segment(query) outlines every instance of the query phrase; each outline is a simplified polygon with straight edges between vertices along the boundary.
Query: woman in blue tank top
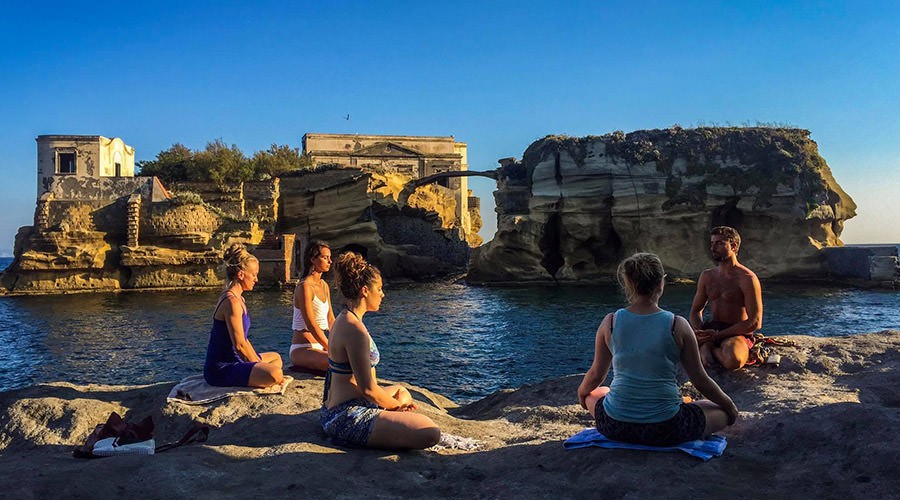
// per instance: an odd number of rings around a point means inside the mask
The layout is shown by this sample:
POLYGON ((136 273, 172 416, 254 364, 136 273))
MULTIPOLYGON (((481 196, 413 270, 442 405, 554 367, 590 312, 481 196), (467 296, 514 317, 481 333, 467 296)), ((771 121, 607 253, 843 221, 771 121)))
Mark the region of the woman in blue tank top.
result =
POLYGON ((252 290, 258 279, 259 264, 256 258, 249 253, 242 244, 236 243, 224 251, 224 258, 228 283, 226 289, 220 297, 215 309, 204 369, 204 379, 212 386, 238 386, 267 387, 282 382, 283 376, 281 356, 276 352, 257 353, 248 339, 250 320, 242 294, 245 291, 252 290))
POLYGON ((645 445, 667 446, 701 438, 733 424, 739 413, 733 402, 707 374, 701 363, 697 341, 687 320, 657 306, 665 285, 665 273, 660 259, 654 254, 638 253, 623 261, 618 267, 618 278, 626 293, 630 306, 607 315, 596 333, 594 361, 578 389, 579 403, 592 414, 599 432, 614 440, 645 445), (676 371, 680 361, 693 385, 708 399, 684 404, 678 390, 676 371), (610 386, 598 386, 606 377, 611 364, 614 376, 610 386))

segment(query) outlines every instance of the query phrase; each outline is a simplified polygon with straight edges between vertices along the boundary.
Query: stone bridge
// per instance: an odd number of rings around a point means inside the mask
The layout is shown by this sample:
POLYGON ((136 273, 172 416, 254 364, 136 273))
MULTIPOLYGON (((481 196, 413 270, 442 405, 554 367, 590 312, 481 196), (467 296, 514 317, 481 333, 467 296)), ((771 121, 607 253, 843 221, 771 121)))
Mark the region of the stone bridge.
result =
POLYGON ((412 180, 405 185, 398 198, 399 205, 406 205, 410 197, 415 191, 419 187, 436 182, 443 179, 457 177, 461 177, 478 176, 490 178, 496 181, 499 179, 499 169, 487 171, 453 171, 443 172, 412 180))

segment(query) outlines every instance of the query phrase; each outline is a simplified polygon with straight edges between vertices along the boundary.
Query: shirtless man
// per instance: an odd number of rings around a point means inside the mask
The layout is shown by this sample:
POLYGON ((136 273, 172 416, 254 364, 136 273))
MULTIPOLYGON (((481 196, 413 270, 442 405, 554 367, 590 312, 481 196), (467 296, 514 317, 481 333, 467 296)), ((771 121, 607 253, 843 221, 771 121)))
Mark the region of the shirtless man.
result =
POLYGON ((712 366, 715 362, 730 370, 737 370, 745 365, 749 356, 749 350, 753 345, 752 334, 761 327, 763 311, 760 284, 756 275, 749 269, 738 262, 737 255, 740 245, 740 236, 734 228, 719 225, 710 231, 710 248, 712 258, 718 265, 701 273, 691 308, 689 320, 695 332, 700 348, 701 359, 706 366, 712 366), (703 322, 703 312, 708 303, 711 310, 711 319, 703 322))

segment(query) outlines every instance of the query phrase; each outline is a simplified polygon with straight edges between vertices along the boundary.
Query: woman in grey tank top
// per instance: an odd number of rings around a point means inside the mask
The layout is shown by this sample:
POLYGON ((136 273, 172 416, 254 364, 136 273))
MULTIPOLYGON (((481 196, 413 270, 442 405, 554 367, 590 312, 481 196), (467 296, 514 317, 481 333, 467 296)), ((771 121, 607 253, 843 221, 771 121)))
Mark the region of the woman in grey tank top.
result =
POLYGON ((733 402, 707 374, 701 362, 697 341, 687 320, 662 309, 657 305, 665 287, 665 273, 660 259, 655 254, 639 253, 624 260, 618 267, 618 278, 628 299, 628 306, 603 318, 596 335, 594 361, 578 389, 579 403, 594 416, 597 429, 609 439, 644 445, 668 446, 701 438, 733 424, 739 415, 733 402), (707 399, 688 403, 680 400, 675 374, 680 361, 692 383, 707 399), (601 386, 612 364, 615 377, 609 386, 601 386))

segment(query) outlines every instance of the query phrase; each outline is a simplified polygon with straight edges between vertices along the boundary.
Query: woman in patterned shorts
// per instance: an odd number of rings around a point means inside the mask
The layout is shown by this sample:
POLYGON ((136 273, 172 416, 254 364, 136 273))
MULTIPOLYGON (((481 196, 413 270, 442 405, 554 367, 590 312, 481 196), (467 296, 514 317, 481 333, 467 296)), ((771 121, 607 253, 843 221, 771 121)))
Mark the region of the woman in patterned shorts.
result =
POLYGON ((379 271, 356 253, 346 252, 339 257, 336 265, 338 285, 347 302, 347 308, 336 317, 329 337, 328 362, 320 421, 326 434, 337 444, 393 449, 398 448, 422 449, 438 444, 441 434, 439 428, 430 418, 414 411, 417 407, 408 391, 400 385, 379 386, 374 368, 380 360, 380 354, 363 320, 365 313, 379 310, 384 295, 382 278, 379 271))

